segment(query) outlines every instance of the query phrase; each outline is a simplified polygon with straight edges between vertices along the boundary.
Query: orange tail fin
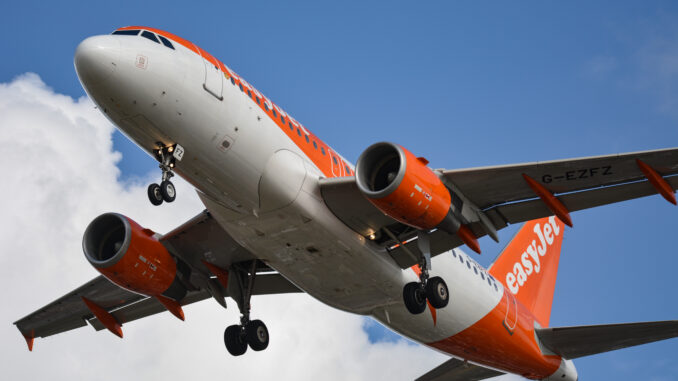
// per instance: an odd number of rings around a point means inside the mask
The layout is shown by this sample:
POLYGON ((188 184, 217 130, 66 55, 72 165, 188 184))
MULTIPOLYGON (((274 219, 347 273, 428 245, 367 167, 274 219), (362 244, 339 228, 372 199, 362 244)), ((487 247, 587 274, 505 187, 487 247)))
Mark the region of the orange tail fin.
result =
POLYGON ((502 282, 507 289, 525 306, 533 313, 538 323, 543 327, 548 327, 556 280, 564 230, 564 225, 557 217, 550 217, 526 222, 489 269, 491 275, 502 282))

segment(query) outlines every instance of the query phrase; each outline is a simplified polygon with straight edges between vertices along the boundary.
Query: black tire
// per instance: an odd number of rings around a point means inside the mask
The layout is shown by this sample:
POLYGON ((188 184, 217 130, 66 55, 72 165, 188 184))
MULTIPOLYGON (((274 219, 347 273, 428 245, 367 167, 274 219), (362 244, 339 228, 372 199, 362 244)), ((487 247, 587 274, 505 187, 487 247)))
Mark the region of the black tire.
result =
POLYGON ((241 325, 233 325, 228 327, 227 327, 224 333, 224 340, 226 348, 231 355, 235 356, 239 356, 244 354, 247 350, 247 342, 245 339, 244 335, 241 334, 241 325))
POLYGON ((256 351, 260 351, 266 349, 269 343, 269 336, 267 328, 264 323, 260 320, 253 320, 248 323, 246 327, 246 331, 247 343, 249 344, 250 348, 256 351))
POLYGON ((448 305, 449 299, 449 291, 447 285, 441 277, 433 277, 428 280, 426 286, 426 297, 430 303, 434 308, 439 309, 443 308, 448 305))
POLYGON ((163 196, 161 191, 161 187, 157 184, 154 183, 149 185, 147 193, 148 195, 149 200, 152 204, 157 206, 163 203, 163 196))
POLYGON ((160 190, 164 201, 169 203, 174 201, 176 197, 176 190, 172 182, 167 180, 163 181, 160 185, 160 190))
POLYGON ((407 284, 406 284, 403 290, 403 295, 404 303, 409 312, 413 314, 420 314, 425 310, 426 306, 426 298, 425 291, 418 282, 412 282, 407 284))

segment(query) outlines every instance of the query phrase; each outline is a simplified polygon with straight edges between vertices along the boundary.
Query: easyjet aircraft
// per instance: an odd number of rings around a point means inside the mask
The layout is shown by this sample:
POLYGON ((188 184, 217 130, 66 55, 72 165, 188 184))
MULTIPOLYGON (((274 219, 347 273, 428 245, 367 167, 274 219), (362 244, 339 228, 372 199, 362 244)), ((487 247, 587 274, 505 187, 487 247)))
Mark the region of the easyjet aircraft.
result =
POLYGON ((167 32, 147 27, 125 27, 108 34, 85 39, 77 48, 74 65, 84 88, 99 108, 121 131, 159 161, 163 181, 148 187, 149 200, 156 205, 175 200, 176 192, 170 180, 177 173, 193 185, 207 209, 163 236, 117 213, 105 213, 92 221, 83 235, 84 256, 102 275, 15 323, 31 349, 35 337, 45 337, 87 325, 122 336, 122 324, 166 310, 184 320, 183 305, 211 298, 225 307, 227 295, 235 301, 243 317, 224 332, 225 347, 233 356, 266 349, 270 338, 264 322, 252 318, 250 299, 253 295, 304 292, 335 308, 373 317, 406 337, 455 356, 420 379, 481 379, 508 372, 534 379, 577 380, 573 358, 678 336, 678 321, 558 328, 548 327, 564 225, 572 226, 570 212, 659 193, 675 205, 674 191, 678 186, 678 148, 595 157, 469 169, 437 170, 401 145, 382 142, 368 147, 354 166, 220 61, 191 42, 167 32), (528 221, 488 271, 457 248, 464 244, 480 254, 478 238, 487 235, 498 241, 497 231, 511 224, 528 221))

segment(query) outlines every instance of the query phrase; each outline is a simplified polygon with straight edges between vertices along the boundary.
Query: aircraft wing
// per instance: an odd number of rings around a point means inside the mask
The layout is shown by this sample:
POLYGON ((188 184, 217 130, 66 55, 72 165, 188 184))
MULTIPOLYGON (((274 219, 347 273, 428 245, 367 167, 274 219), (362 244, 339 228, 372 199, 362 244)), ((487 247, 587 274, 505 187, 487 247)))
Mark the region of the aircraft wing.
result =
POLYGON ((575 359, 581 357, 648 343, 678 337, 678 321, 668 321, 646 322, 618 324, 536 329, 536 333, 543 347, 567 359, 575 359))
MULTIPOLYGON (((88 323, 98 331, 105 328, 84 302, 83 297, 109 312, 120 324, 122 324, 167 310, 157 299, 134 293, 119 287, 102 276, 98 276, 80 287, 14 323, 32 347, 32 338, 49 336, 82 327, 88 323)), ((194 286, 179 303, 185 305, 213 297, 221 304, 225 306, 224 296, 230 296, 231 281, 226 288, 215 278, 202 261, 207 261, 223 269, 256 260, 254 256, 235 242, 214 220, 206 211, 159 239, 170 253, 191 267, 191 275, 190 284, 194 286)), ((257 264, 257 278, 252 291, 252 295, 301 292, 298 288, 281 276, 263 265, 257 264)))
MULTIPOLYGON (((570 212, 656 194, 663 188, 649 181, 641 166, 649 167, 665 186, 662 191, 672 196, 678 184, 678 148, 531 163, 453 170, 434 170, 451 191, 453 205, 463 213, 463 219, 477 238, 489 234, 496 236, 496 231, 512 224, 549 216, 554 214, 526 180, 525 175, 537 183, 540 188, 553 195, 570 212)), ((353 230, 366 237, 376 232, 375 243, 383 246, 402 268, 406 268, 416 264, 419 251, 416 241, 417 230, 397 222, 383 213, 365 198, 359 190, 354 177, 321 179, 320 188, 325 202, 337 217, 353 230)), ((464 244, 457 236, 437 230, 431 234, 431 254, 436 255, 464 244)))
POLYGON ((482 380, 506 374, 501 372, 488 368, 466 362, 456 358, 452 358, 424 375, 416 379, 416 381, 469 381, 482 380))

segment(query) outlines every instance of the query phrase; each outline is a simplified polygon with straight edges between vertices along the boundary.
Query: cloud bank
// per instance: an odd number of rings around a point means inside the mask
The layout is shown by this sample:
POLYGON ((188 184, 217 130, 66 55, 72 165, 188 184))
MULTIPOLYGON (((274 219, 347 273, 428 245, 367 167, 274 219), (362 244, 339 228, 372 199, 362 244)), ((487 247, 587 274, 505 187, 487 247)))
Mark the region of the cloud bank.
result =
POLYGON ((237 379, 387 379, 402 380, 416 378, 446 360, 446 356, 406 340, 370 342, 364 328, 366 318, 337 311, 305 295, 265 296, 253 298, 253 317, 266 321, 271 333, 271 342, 268 350, 235 358, 227 354, 223 344, 223 329, 239 320, 235 302, 226 311, 211 300, 185 307, 186 323, 165 313, 125 325, 123 341, 106 331, 97 332, 88 327, 36 341, 33 353, 27 352, 23 339, 12 323, 96 276, 96 272, 85 260, 80 245, 82 234, 88 223, 99 214, 112 210, 130 216, 142 225, 164 233, 201 211, 203 207, 191 187, 179 178, 175 182, 179 196, 175 203, 154 208, 146 199, 146 185, 159 177, 159 173, 149 174, 146 179, 122 182, 116 164, 122 156, 113 150, 112 135, 114 128, 86 97, 76 99, 53 92, 36 74, 25 74, 8 83, 0 84, 0 150, 3 166, 3 184, 0 188, 2 215, 0 230, 0 280, 5 299, 0 327, 0 356, 4 359, 3 379, 89 379, 108 380, 131 379, 198 379, 202 378, 237 379))

